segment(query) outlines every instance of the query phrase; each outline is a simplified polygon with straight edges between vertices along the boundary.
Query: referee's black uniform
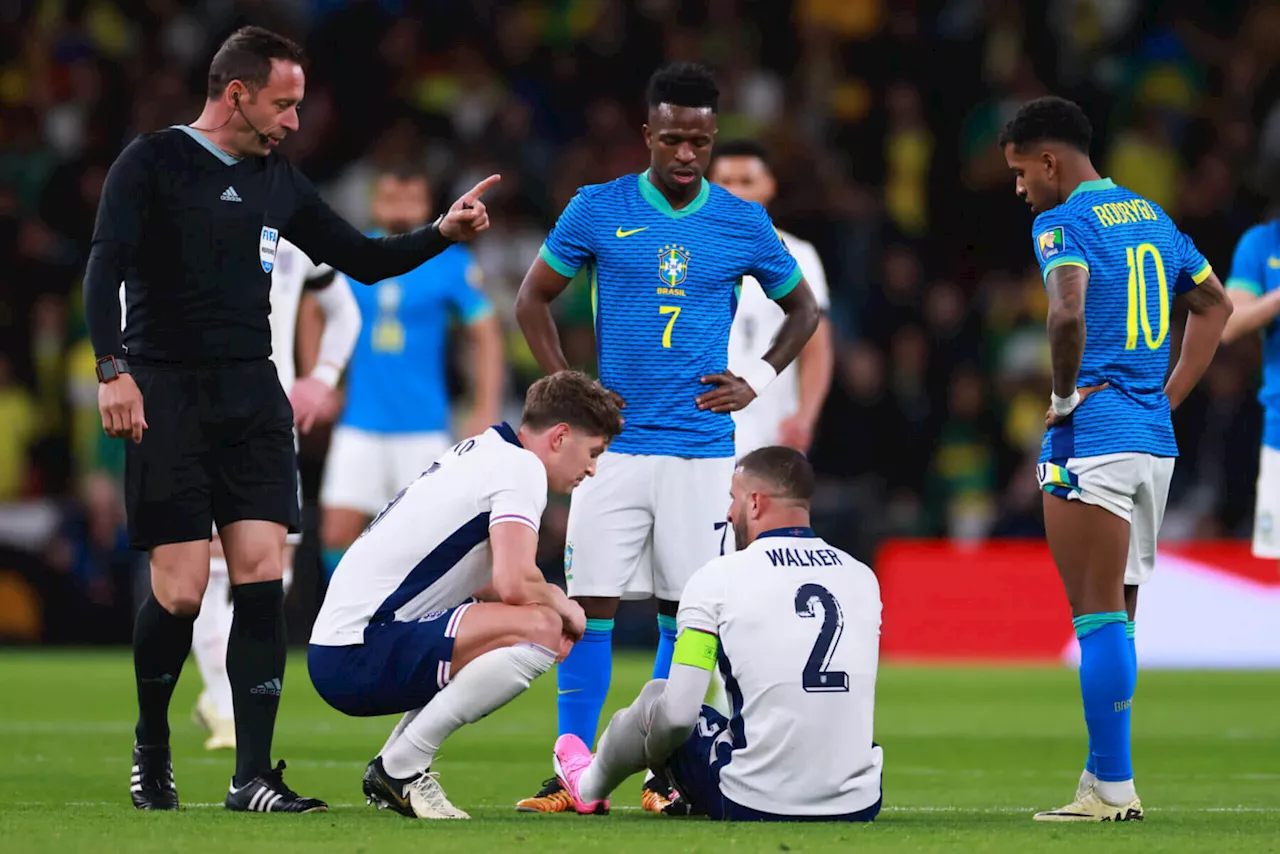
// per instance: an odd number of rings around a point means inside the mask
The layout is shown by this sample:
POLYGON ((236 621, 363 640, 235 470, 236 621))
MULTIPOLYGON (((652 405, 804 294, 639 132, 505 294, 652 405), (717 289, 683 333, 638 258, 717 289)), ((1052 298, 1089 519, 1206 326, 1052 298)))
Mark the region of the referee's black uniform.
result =
MULTIPOLYGON (((212 523, 222 528, 240 520, 267 520, 297 530, 299 511, 292 409, 270 360, 270 275, 279 238, 284 235, 317 262, 326 262, 359 281, 374 282, 410 271, 450 245, 433 225, 402 236, 368 239, 335 214, 298 170, 277 153, 235 159, 190 127, 172 127, 135 138, 110 169, 100 202, 84 286, 86 314, 101 381, 110 382, 117 371, 131 372, 142 395, 147 428, 140 443, 127 442, 126 491, 129 537, 137 549, 210 538, 212 523), (119 283, 124 283, 127 322, 122 335, 119 283)), ((270 747, 284 664, 282 592, 278 581, 234 586, 236 620, 229 643, 228 666, 236 706, 237 772, 228 807, 289 812, 324 804, 292 793, 270 767, 270 747)), ((152 596, 139 614, 134 646, 140 713, 134 759, 133 799, 137 807, 177 808, 168 756, 168 702, 190 645, 192 615, 171 615, 152 596)))
POLYGON ((242 519, 274 520, 295 531, 299 521, 292 411, 270 359, 270 275, 279 238, 284 235, 308 255, 360 281, 374 282, 408 272, 449 245, 432 226, 397 238, 367 239, 324 204, 309 180, 277 153, 235 160, 189 127, 175 127, 139 137, 124 150, 108 174, 99 208, 84 289, 89 330, 98 359, 123 359, 141 390, 148 426, 140 445, 128 444, 126 485, 130 541, 138 549, 208 538, 212 522, 221 527, 242 519), (127 325, 122 337, 118 286, 124 281, 127 325))

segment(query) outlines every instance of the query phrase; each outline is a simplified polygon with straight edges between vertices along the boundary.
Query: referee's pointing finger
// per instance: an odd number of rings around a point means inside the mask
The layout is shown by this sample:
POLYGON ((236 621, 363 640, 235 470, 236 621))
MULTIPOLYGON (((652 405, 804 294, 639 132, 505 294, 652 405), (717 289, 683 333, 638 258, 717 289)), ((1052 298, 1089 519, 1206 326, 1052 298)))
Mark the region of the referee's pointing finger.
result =
POLYGON ((467 204, 475 204, 484 193, 492 186, 501 180, 501 175, 495 174, 482 180, 469 191, 461 197, 461 201, 467 204))

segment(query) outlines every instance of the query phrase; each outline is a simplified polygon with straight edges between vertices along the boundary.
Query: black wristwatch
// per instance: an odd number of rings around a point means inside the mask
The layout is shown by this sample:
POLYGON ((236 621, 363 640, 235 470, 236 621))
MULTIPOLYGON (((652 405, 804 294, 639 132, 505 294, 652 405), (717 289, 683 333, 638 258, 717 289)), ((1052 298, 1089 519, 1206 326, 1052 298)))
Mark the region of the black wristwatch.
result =
POLYGON ((130 372, 127 362, 122 358, 111 356, 106 356, 96 362, 96 370, 98 381, 104 383, 118 379, 119 375, 130 372))

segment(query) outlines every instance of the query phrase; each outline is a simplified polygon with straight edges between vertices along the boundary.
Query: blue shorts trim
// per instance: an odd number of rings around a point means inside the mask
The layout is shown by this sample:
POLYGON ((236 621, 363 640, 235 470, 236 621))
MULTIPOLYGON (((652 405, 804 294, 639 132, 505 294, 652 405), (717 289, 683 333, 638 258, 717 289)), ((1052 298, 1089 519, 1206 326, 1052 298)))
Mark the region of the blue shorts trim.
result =
POLYGON ((697 725, 690 737, 669 759, 666 769, 667 776, 683 798, 693 806, 695 812, 704 813, 712 820, 723 821, 796 822, 870 822, 876 818, 882 807, 883 795, 871 806, 855 813, 825 816, 772 814, 759 811, 737 804, 722 794, 719 787, 720 770, 728 763, 732 750, 728 719, 708 705, 704 705, 697 725))
POLYGON ((468 602, 451 609, 432 613, 414 622, 393 622, 371 625, 365 629, 364 643, 346 646, 309 645, 308 668, 316 692, 333 708, 350 716, 376 716, 402 713, 425 706, 451 679, 451 662, 456 635, 462 616, 472 603, 468 602))

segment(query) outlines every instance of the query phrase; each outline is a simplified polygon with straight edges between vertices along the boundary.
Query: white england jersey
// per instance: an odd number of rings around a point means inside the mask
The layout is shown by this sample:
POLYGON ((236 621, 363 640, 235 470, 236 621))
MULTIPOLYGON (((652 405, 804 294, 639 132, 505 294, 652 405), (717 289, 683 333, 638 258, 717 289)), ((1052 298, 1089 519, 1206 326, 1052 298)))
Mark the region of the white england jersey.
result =
MULTIPOLYGON (((785 314, 774 301, 769 299, 753 276, 743 277, 739 300, 731 328, 728 349, 728 370, 740 375, 745 364, 763 357, 772 343, 785 318, 785 314)), ((736 451, 739 457, 757 448, 778 443, 778 425, 797 411, 799 400, 797 367, 794 360, 761 395, 742 410, 733 413, 738 438, 736 451)), ((829 293, 824 269, 815 247, 810 243, 778 229, 779 235, 799 265, 820 309, 826 311, 829 305, 829 293)))
POLYGON ((434 612, 455 607, 491 582, 492 552, 488 538, 491 525, 517 522, 537 531, 547 502, 547 476, 540 458, 521 446, 515 432, 505 423, 456 444, 391 501, 346 552, 333 575, 312 631, 310 643, 327 646, 362 644, 366 627, 374 622, 412 622, 434 612))
POLYGON ((333 268, 326 264, 317 265, 300 249, 282 237, 278 241, 275 263, 271 273, 270 307, 270 322, 272 346, 271 358, 276 367, 282 388, 288 393, 296 379, 295 343, 298 311, 306 281, 328 274, 333 268))
POLYGON ((719 775, 721 794, 743 807, 774 814, 830 816, 854 813, 873 805, 881 797, 882 750, 872 742, 881 612, 879 584, 870 568, 802 528, 767 532, 743 550, 718 558, 696 572, 683 591, 678 616, 678 630, 693 629, 714 633, 719 637, 720 668, 732 708, 729 730, 719 737, 733 748, 719 775))

